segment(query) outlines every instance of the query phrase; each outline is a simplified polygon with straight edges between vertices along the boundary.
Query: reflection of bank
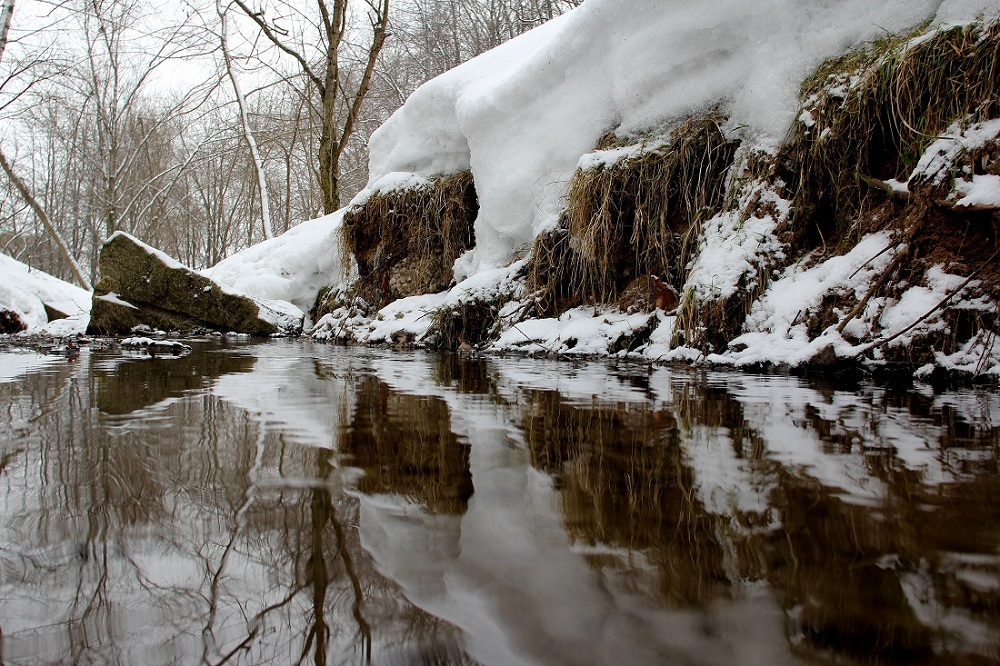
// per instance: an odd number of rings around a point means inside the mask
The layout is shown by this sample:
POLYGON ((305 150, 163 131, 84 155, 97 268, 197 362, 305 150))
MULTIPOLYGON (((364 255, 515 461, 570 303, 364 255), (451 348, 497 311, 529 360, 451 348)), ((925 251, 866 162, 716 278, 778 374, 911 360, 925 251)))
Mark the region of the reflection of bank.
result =
MULTIPOLYGON (((785 663, 791 661, 782 633, 784 619, 765 591, 751 590, 724 608, 698 608, 686 603, 668 605, 658 593, 650 596, 639 579, 645 577, 641 548, 649 544, 648 524, 663 516, 655 506, 628 525, 613 524, 621 506, 642 498, 641 488, 631 495, 618 486, 590 500, 591 510, 580 508, 577 522, 559 474, 554 477, 534 467, 542 452, 531 444, 532 434, 519 426, 523 395, 497 395, 487 401, 480 395, 455 393, 446 378, 438 378, 439 388, 418 387, 418 377, 427 377, 433 368, 410 360, 405 371, 393 363, 375 364, 379 379, 398 393, 434 393, 448 405, 450 430, 469 443, 469 464, 474 490, 463 515, 435 513, 397 493, 362 498, 361 538, 382 572, 400 584, 411 601, 465 630, 470 654, 486 663, 653 663, 695 661, 730 664, 742 656, 744 663, 785 663), (585 547, 573 541, 581 528, 566 522, 592 524, 595 513, 609 517, 604 540, 585 547), (597 561, 615 561, 617 570, 610 574, 593 564, 597 561), (612 542, 616 534, 631 535, 632 546, 612 542), (599 505, 601 498, 616 504, 611 508, 599 505)), ((537 425, 552 438, 562 431, 570 439, 596 425, 593 412, 569 407, 548 426, 537 425)), ((655 475, 661 469, 660 489, 680 499, 684 491, 666 487, 676 471, 676 445, 668 456, 650 446, 643 473, 655 475)), ((691 537, 711 552, 702 557, 719 570, 719 546, 705 537, 691 537)), ((705 581, 687 568, 676 577, 694 579, 683 593, 696 598, 705 581)), ((574 458, 569 441, 563 450, 549 450, 551 465, 574 458)), ((692 513, 674 523, 686 529, 701 518, 692 513)), ((601 426, 606 432, 621 427, 612 420, 601 426)), ((684 542, 677 544, 677 553, 685 552, 684 542)), ((497 372, 492 364, 483 371, 497 372)))
MULTIPOLYGON (((898 662, 999 657, 1000 517, 990 408, 977 413, 913 393, 870 389, 855 393, 811 388, 797 379, 655 371, 647 384, 649 400, 621 388, 609 402, 591 394, 538 389, 539 381, 559 385, 559 377, 530 380, 528 389, 504 378, 503 361, 484 371, 497 375, 492 400, 451 392, 445 376, 433 392, 449 406, 435 417, 470 444, 469 465, 475 491, 461 516, 445 515, 402 485, 382 484, 376 497, 362 497, 362 538, 380 566, 417 604, 465 629, 472 654, 488 662, 600 663, 682 660, 784 663, 805 657, 898 662)), ((430 371, 410 361, 406 371, 389 362, 378 369, 383 391, 420 393, 413 378, 430 371)))
POLYGON ((219 348, 207 349, 199 345, 193 353, 183 356, 163 355, 140 358, 123 356, 105 357, 95 364, 93 375, 97 382, 97 406, 104 414, 123 415, 168 404, 190 392, 204 389, 217 379, 226 375, 248 373, 253 370, 256 360, 253 355, 236 353, 219 353, 219 348))
POLYGON ((355 408, 352 421, 340 439, 338 448, 345 457, 345 463, 363 470, 364 474, 358 481, 358 489, 367 494, 387 494, 400 496, 425 507, 433 513, 464 513, 468 499, 473 493, 472 478, 469 469, 469 448, 461 443, 451 430, 448 407, 444 401, 435 396, 414 396, 394 392, 386 385, 372 376, 359 381, 355 394, 355 408))

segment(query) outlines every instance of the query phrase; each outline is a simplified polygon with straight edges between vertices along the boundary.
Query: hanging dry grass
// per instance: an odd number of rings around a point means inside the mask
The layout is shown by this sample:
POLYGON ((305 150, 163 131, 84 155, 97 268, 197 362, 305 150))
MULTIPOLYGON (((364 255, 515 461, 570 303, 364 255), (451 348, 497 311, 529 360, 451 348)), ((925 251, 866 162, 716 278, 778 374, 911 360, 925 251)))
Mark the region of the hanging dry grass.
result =
POLYGON ((795 244, 803 249, 847 247, 870 227, 872 207, 880 205, 887 194, 869 187, 872 180, 905 179, 927 146, 956 121, 970 123, 1000 116, 1000 23, 941 29, 917 40, 914 35, 883 39, 864 49, 825 63, 802 85, 803 110, 814 124, 797 123, 795 133, 782 155, 787 167, 790 186, 795 195, 795 213, 789 233, 795 244))
MULTIPOLYGON (((716 112, 688 120, 672 132, 668 141, 652 150, 623 159, 610 166, 577 171, 571 184, 567 209, 559 229, 540 237, 536 243, 529 286, 538 291, 541 310, 550 315, 581 302, 604 303, 617 301, 625 287, 640 276, 654 274, 676 289, 683 283, 684 270, 702 222, 717 211, 723 198, 725 172, 731 162, 735 147, 727 141, 720 127, 725 118, 716 112)), ((610 145, 612 140, 605 136, 600 145, 610 145)))
POLYGON ((442 291, 451 283, 454 261, 463 253, 474 246, 474 222, 478 212, 478 201, 471 172, 466 171, 436 179, 427 186, 372 195, 365 203, 350 210, 344 216, 344 231, 345 247, 356 259, 359 277, 356 292, 361 298, 380 307, 393 300, 412 295, 442 291))

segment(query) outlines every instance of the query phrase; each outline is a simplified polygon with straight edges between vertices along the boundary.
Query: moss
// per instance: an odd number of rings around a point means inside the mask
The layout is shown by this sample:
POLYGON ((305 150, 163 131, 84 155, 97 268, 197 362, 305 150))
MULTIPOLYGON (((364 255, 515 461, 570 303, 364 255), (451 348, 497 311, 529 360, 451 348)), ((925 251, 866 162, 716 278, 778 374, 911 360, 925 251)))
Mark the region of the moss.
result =
POLYGON ((356 295, 379 307, 399 298, 444 290, 451 283, 454 261, 474 244, 473 224, 478 213, 478 201, 471 172, 461 172, 435 180, 427 186, 372 195, 364 204, 350 209, 344 216, 345 248, 355 257, 359 276, 356 288, 356 295))
POLYGON ((125 234, 117 234, 104 244, 100 256, 101 281, 95 286, 91 322, 88 330, 92 333, 109 334, 128 334, 136 324, 144 324, 159 328, 186 330, 201 328, 240 332, 260 336, 268 336, 278 332, 276 326, 259 318, 260 307, 252 299, 227 293, 217 284, 185 267, 167 265, 144 246, 125 234), (135 310, 118 305, 100 297, 114 294, 135 306, 135 310))

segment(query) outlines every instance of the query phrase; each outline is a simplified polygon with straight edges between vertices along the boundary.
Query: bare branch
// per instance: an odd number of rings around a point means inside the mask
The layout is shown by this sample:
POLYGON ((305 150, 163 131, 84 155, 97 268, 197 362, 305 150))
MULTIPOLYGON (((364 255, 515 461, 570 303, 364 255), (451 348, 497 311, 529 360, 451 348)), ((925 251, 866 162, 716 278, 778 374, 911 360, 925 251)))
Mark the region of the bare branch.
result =
POLYGON ((232 0, 236 5, 250 18, 259 26, 262 32, 268 39, 273 44, 282 51, 294 58, 299 64, 302 70, 322 91, 324 87, 323 81, 316 75, 302 54, 286 45, 278 36, 273 28, 263 19, 263 11, 253 12, 246 4, 243 0, 232 0))

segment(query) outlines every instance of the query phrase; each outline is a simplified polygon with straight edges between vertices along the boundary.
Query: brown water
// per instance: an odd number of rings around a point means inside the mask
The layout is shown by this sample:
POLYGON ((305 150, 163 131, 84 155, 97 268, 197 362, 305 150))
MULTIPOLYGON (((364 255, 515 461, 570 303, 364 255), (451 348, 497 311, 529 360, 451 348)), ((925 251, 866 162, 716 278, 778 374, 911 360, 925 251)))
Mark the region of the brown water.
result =
POLYGON ((1000 393, 974 390, 941 393, 863 385, 844 390, 791 378, 518 359, 480 359, 367 351, 284 340, 262 344, 197 343, 188 357, 153 357, 85 349, 78 359, 0 352, 0 653, 3 663, 508 664, 1000 663, 1000 393))

